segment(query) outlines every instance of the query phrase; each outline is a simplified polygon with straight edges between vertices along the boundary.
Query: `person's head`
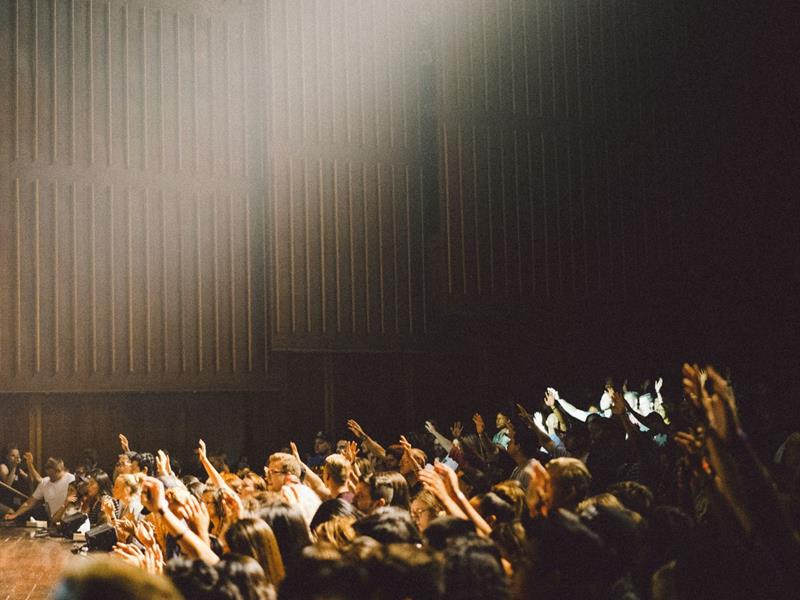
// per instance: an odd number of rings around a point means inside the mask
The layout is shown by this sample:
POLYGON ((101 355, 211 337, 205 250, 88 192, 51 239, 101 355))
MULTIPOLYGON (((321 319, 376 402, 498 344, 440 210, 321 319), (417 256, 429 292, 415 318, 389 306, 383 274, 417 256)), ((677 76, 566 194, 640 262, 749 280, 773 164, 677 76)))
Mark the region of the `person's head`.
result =
POLYGON ((3 448, 2 455, 0 457, 0 461, 8 467, 11 468, 21 463, 21 455, 17 444, 12 443, 3 448))
POLYGON ((649 513, 654 503, 654 496, 651 490, 646 486, 634 481, 625 481, 611 484, 606 490, 612 494, 628 509, 637 512, 641 515, 646 517, 649 513))
POLYGON ((208 511, 213 532, 219 532, 225 512, 223 501, 223 494, 221 490, 208 486, 204 490, 202 496, 202 500, 208 511))
POLYGON ((577 457, 582 456, 588 451, 589 445, 589 431, 586 426, 579 426, 577 425, 569 428, 563 436, 564 445, 567 451, 573 456, 577 457))
POLYGON ((121 474, 116 477, 113 488, 113 497, 118 500, 124 503, 127 503, 140 492, 142 478, 131 474, 121 474))
POLYGON ((126 474, 131 474, 134 472, 133 468, 133 464, 131 458, 131 454, 136 454, 129 452, 118 454, 117 461, 115 465, 114 472, 115 476, 126 474))
POLYGON ((513 521, 516 517, 514 507, 494 492, 490 492, 481 496, 477 506, 477 510, 486 522, 493 528, 498 524, 513 521))
POLYGON ((491 491, 508 503, 513 507, 515 518, 520 518, 525 510, 526 506, 526 492, 518 480, 504 480, 492 486, 491 491))
POLYGON ((331 442, 328 437, 324 432, 321 431, 316 434, 314 442, 314 454, 321 456, 329 456, 332 452, 332 446, 331 442))
POLYGON ((46 476, 50 478, 50 480, 54 482, 59 480, 64 474, 66 472, 64 462, 61 458, 49 457, 44 465, 44 472, 46 476))
POLYGON ((345 457, 340 454, 331 454, 324 459, 323 481, 328 488, 333 491, 338 490, 345 485, 351 470, 351 463, 345 457))
POLYGON ((408 483, 400 473, 394 471, 372 474, 359 483, 357 487, 354 502, 357 508, 364 513, 368 514, 383 506, 395 506, 408 510, 410 504, 408 483))
POLYGON ((587 497, 578 504, 575 510, 576 514, 581 514, 585 511, 591 510, 592 507, 601 506, 613 508, 619 510, 625 510, 625 508, 621 502, 612 493, 603 493, 588 497, 587 497))
POLYGON ((267 485, 270 491, 279 492, 285 484, 300 476, 301 472, 301 467, 299 461, 291 454, 278 452, 270 455, 267 470, 267 485))
POLYGON ((440 556, 416 545, 405 543, 389 543, 372 554, 365 563, 371 580, 377 589, 376 600, 398 600, 402 599, 425 600, 439 600, 442 596, 442 562, 440 556))
POLYGON ((502 412, 497 412, 496 417, 495 424, 497 429, 501 429, 507 427, 509 423, 509 417, 502 412))
POLYGON ((351 516, 360 518, 364 516, 354 505, 339 498, 335 498, 322 502, 314 515, 309 526, 313 532, 318 526, 327 521, 340 516, 351 516))
POLYGON ((240 495, 244 498, 250 498, 260 493, 267 491, 267 485, 265 480, 256 473, 249 470, 241 479, 240 495))
POLYGON ((162 576, 151 575, 144 570, 127 565, 122 561, 106 557, 70 562, 63 572, 50 597, 54 600, 99 600, 107 598, 113 598, 121 600, 181 600, 183 597, 169 580, 162 576))
POLYGON ((97 451, 92 448, 87 448, 82 451, 80 461, 80 465, 84 467, 88 472, 96 468, 97 464, 97 451))
POLYGON ((432 520, 425 529, 424 534, 429 547, 441 551, 456 539, 476 534, 475 524, 471 521, 455 517, 449 515, 445 515, 432 520))
POLYGON ((371 537, 384 544, 399 543, 415 544, 422 542, 419 530, 412 519, 408 511, 394 507, 380 507, 368 516, 356 522, 354 528, 357 534, 371 537))
POLYGON ((354 514, 349 516, 336 516, 322 522, 313 529, 313 533, 317 544, 329 544, 340 550, 346 548, 356 537, 356 533, 352 525, 358 520, 354 514))
POLYGON ((418 448, 411 448, 409 452, 404 452, 400 460, 399 466, 400 474, 407 475, 414 473, 427 463, 427 456, 425 452, 418 448))
POLYGON ((275 587, 268 580, 259 562, 250 556, 229 553, 224 555, 216 568, 224 573, 224 578, 230 580, 237 588, 243 600, 271 600, 275 598, 275 587))
POLYGON ((180 592, 183 598, 190 598, 194 600, 241 600, 245 598, 237 585, 241 582, 230 576, 226 568, 225 561, 220 561, 214 565, 210 565, 200 560, 190 560, 179 556, 170 560, 166 566, 166 573, 180 592))
POLYGON ((293 567, 301 555, 302 549, 311 544, 311 540, 308 526, 299 508, 282 501, 276 501, 265 504, 258 512, 258 517, 264 520, 270 527, 277 541, 286 571, 291 572, 293 567))
POLYGON ((509 598, 509 589, 500 554, 496 546, 490 540, 474 535, 454 539, 444 550, 445 567, 444 572, 444 596, 449 600, 477 600, 488 598, 495 600, 503 600, 509 598))
POLYGON ((153 475, 155 471, 155 458, 150 452, 143 452, 145 453, 135 454, 131 459, 133 472, 140 472, 146 475, 153 475))
POLYGON ((537 456, 540 445, 538 438, 534 432, 526 428, 514 432, 508 445, 507 452, 514 460, 519 465, 524 463, 537 456))
POLYGON ((585 464, 579 460, 572 458, 557 458, 548 462, 546 466, 547 471, 550 476, 552 493, 548 505, 550 510, 564 508, 574 511, 578 504, 587 496, 591 483, 591 476, 585 464))
POLYGON ((427 490, 423 490, 412 499, 410 507, 410 513, 415 523, 421 532, 424 532, 429 523, 441 515, 444 509, 441 503, 431 491, 427 490))
POLYGON ((519 598, 528 597, 531 590, 535 590, 537 600, 556 600, 566 598, 596 598, 607 597, 611 585, 617 578, 617 570, 601 537, 583 524, 577 516, 565 510, 554 510, 547 517, 530 521, 526 529, 528 544, 526 558, 515 573, 514 587, 519 598), (554 560, 554 557, 566 557, 566 560, 554 560))
POLYGON ((88 486, 87 490, 89 499, 103 496, 109 496, 113 495, 113 485, 109 476, 103 471, 99 469, 95 469, 90 472, 87 477, 88 486))
POLYGON ((255 558, 261 566, 268 582, 277 586, 285 576, 285 571, 282 558, 276 538, 270 526, 260 518, 244 518, 237 521, 226 530, 225 541, 230 552, 255 558))

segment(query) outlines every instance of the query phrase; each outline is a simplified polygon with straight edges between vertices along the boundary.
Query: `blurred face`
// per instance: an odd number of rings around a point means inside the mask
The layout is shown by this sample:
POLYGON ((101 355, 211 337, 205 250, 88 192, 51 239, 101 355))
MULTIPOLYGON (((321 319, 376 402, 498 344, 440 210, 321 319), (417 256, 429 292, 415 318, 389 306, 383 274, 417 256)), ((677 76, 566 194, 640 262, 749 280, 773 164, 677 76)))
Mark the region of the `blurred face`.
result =
POLYGON ((115 466, 115 470, 117 474, 133 474, 133 466, 130 460, 126 454, 119 455, 115 466))
POLYGON ((385 470, 391 471, 398 470, 399 463, 395 456, 391 453, 387 453, 383 460, 383 465, 385 470))
POLYGON ((21 458, 20 454, 19 449, 15 448, 11 449, 6 458, 11 466, 17 465, 21 462, 21 458))
POLYGON ((361 511, 366 514, 371 513, 374 508, 372 499, 369 492, 369 486, 360 481, 356 488, 356 492, 354 498, 354 505, 361 511))
POLYGON ((406 475, 410 473, 415 472, 418 468, 417 466, 408 454, 404 453, 400 460, 399 466, 399 470, 401 474, 406 475))
POLYGON ((96 497, 100 492, 100 487, 98 483, 94 479, 90 479, 87 484, 87 495, 91 498, 96 497))
POLYGON ((282 465, 278 462, 274 461, 269 463, 266 474, 267 476, 267 485, 270 491, 279 492, 285 483, 285 473, 282 469, 282 465))
POLYGON ((331 445, 328 441, 321 438, 316 438, 314 444, 314 450, 315 454, 322 455, 326 455, 331 453, 331 445))
POLYGON ((426 504, 415 499, 411 504, 411 515, 418 527, 420 531, 424 531, 432 520, 436 518, 436 515, 431 507, 426 504))
POLYGON ((113 497, 118 500, 123 501, 127 501, 130 495, 128 488, 124 481, 121 477, 117 477, 114 484, 113 491, 113 497))
POLYGON ((502 413, 497 413, 496 418, 496 428, 501 429, 507 426, 508 422, 508 418, 502 413))

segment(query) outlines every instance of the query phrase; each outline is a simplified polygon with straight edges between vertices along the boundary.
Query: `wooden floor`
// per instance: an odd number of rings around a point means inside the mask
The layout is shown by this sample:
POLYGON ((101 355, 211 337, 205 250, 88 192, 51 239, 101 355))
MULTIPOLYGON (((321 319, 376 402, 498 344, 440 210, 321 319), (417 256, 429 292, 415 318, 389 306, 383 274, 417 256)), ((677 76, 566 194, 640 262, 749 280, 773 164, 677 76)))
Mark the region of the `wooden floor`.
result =
POLYGON ((35 529, 16 527, 10 527, 3 525, 0 529, 0 600, 31 600, 48 598, 66 562, 75 559, 70 551, 72 544, 69 540, 58 538, 34 538, 35 529))

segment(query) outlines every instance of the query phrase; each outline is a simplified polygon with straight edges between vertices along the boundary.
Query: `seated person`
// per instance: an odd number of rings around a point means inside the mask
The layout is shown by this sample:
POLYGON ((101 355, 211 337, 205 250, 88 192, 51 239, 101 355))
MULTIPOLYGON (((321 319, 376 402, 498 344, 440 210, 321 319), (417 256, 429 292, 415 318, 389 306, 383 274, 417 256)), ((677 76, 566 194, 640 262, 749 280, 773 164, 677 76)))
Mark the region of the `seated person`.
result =
POLYGON ((43 502, 47 510, 47 515, 52 515, 64 505, 67 498, 69 484, 75 480, 74 476, 66 470, 63 459, 50 457, 45 464, 44 469, 46 476, 39 484, 30 498, 23 503, 17 510, 5 515, 5 520, 13 520, 29 512, 43 502))
POLYGON ((33 459, 31 453, 26 453, 24 459, 21 455, 20 451, 16 444, 10 444, 4 449, 0 458, 0 481, 6 486, 0 486, 0 515, 11 513, 18 508, 30 493, 33 485, 39 478, 34 466, 32 470, 33 459))

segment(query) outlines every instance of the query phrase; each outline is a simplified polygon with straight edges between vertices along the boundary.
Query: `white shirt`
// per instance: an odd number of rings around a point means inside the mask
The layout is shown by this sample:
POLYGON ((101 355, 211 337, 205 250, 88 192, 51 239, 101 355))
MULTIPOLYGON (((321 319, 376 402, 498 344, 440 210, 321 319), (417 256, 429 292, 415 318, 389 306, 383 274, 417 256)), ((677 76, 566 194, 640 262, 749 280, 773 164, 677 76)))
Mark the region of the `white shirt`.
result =
POLYGON ((304 484, 299 483, 288 483, 283 486, 281 490, 281 496, 290 504, 297 506, 303 515, 307 525, 309 525, 321 503, 321 500, 313 490, 304 484))
POLYGON ((65 473, 58 481, 52 482, 49 477, 43 478, 31 496, 38 500, 43 500, 47 506, 50 516, 63 506, 66 500, 68 491, 68 487, 75 479, 74 475, 70 473, 65 473))

